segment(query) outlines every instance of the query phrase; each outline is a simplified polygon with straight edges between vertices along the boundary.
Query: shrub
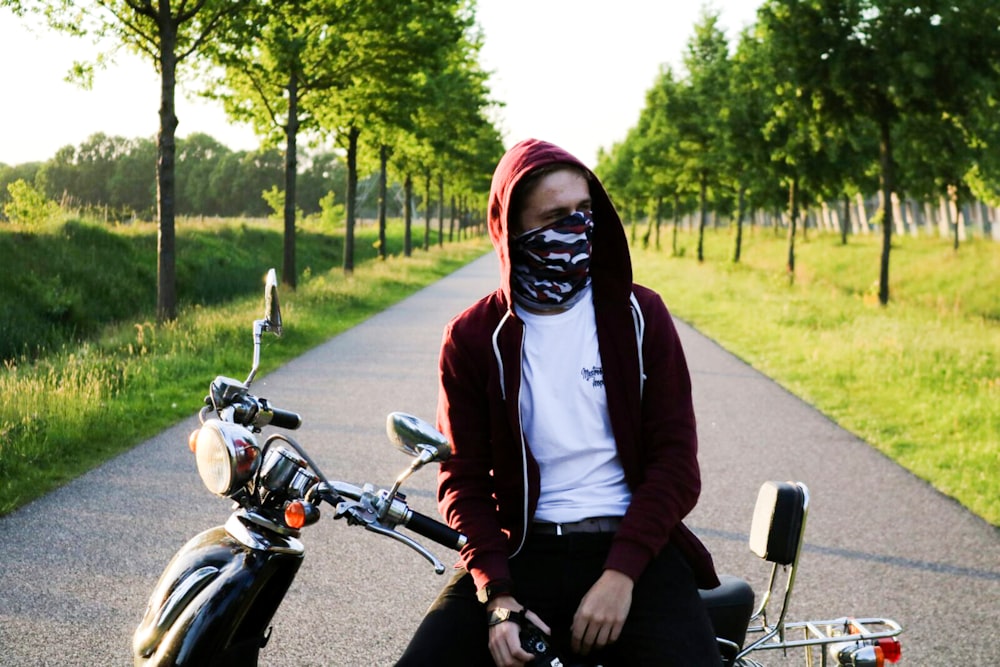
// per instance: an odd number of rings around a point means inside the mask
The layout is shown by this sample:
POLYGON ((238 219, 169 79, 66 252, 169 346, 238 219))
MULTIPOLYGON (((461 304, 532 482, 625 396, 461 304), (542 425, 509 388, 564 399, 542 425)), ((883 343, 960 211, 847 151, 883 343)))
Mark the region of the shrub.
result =
POLYGON ((57 203, 46 198, 44 194, 22 179, 19 179, 7 185, 10 200, 4 207, 4 213, 9 222, 32 225, 41 223, 56 216, 60 210, 57 203))

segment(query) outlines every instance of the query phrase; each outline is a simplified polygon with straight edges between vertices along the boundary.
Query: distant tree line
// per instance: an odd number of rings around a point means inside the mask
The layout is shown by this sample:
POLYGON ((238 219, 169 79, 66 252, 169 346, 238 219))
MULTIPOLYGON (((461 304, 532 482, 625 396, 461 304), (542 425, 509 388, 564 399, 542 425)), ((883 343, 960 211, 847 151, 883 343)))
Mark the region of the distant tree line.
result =
MULTIPOLYGON (((30 185, 49 200, 59 203, 63 209, 110 221, 153 220, 156 212, 155 143, 153 139, 116 137, 98 133, 88 138, 78 146, 65 146, 47 161, 10 165, 0 164, 0 221, 6 203, 10 200, 9 185, 20 180, 30 185)), ((178 140, 177 178, 178 214, 183 216, 264 217, 277 213, 262 194, 282 188, 284 154, 275 148, 250 151, 232 150, 207 134, 196 133, 178 140)), ((313 151, 305 156, 299 175, 297 207, 304 216, 320 213, 322 200, 333 195, 333 201, 342 205, 346 191, 347 173, 344 159, 333 151, 323 152, 313 151)), ((362 179, 356 199, 360 218, 374 219, 378 214, 378 174, 373 172, 362 179)), ((392 184, 387 204, 390 217, 402 217, 401 184, 392 184)), ((423 206, 422 197, 417 196, 417 205, 423 206)))
MULTIPOLYGON (((891 234, 917 230, 914 220, 924 219, 944 201, 956 250, 961 236, 960 213, 973 213, 972 198, 1000 205, 1000 2, 962 0, 766 0, 758 11, 756 24, 743 31, 733 49, 718 24, 719 14, 706 9, 688 44, 682 71, 664 67, 647 94, 646 105, 623 141, 600 154, 597 169, 620 205, 634 217, 649 216, 651 232, 665 219, 679 220, 692 214, 698 229, 698 259, 703 260, 702 233, 714 216, 729 218, 735 227, 733 261, 740 261, 742 226, 753 212, 766 212, 788 230, 788 273, 794 277, 796 240, 806 211, 816 211, 815 220, 838 222, 844 243, 864 211, 853 204, 875 197, 879 211, 862 225, 878 225, 883 235, 878 287, 881 304, 888 301, 891 234)), ((989 231, 989 217, 977 216, 989 231)))

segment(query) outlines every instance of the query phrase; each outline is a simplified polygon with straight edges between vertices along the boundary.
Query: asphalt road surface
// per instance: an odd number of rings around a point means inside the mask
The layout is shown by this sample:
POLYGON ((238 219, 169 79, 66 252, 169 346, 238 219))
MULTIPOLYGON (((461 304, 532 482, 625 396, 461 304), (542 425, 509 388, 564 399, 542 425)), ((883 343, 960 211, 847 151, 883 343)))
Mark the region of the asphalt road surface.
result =
MULTIPOLYGON (((845 616, 888 616, 903 624, 903 665, 992 665, 1000 662, 1000 532, 906 471, 686 325, 678 323, 692 373, 699 426, 704 495, 687 523, 708 543, 720 571, 745 577, 760 594, 767 580, 767 564, 753 556, 745 544, 758 487, 766 480, 800 480, 809 486, 812 502, 791 614, 792 620, 829 619, 845 616)), ((185 441, 197 422, 194 416, 0 521, 0 666, 130 665, 132 636, 157 578, 173 553, 195 534, 227 519, 230 502, 212 496, 201 484, 185 441)), ((277 370, 269 367, 266 347, 255 390, 278 406, 300 412, 306 423, 297 435, 330 478, 388 486, 409 460, 390 445, 383 433, 386 413, 399 409, 432 420, 436 398, 436 356, 442 328, 451 316, 496 285, 496 261, 489 255, 277 370)), ((436 576, 428 562, 400 544, 336 521, 323 520, 303 532, 307 558, 274 622, 272 638, 262 655, 262 665, 391 665, 445 578, 436 576)), ((412 506, 434 514, 434 470, 424 470, 406 487, 412 506)), ((803 655, 771 652, 757 658, 766 665, 803 664, 803 655)), ((249 368, 219 368, 218 373, 242 378, 249 368)), ((454 555, 435 547, 437 555, 450 564, 454 555)), ((93 438, 113 424, 94 424, 93 438)), ((191 396, 192 416, 202 396, 191 396)), ((248 336, 255 313, 247 313, 248 336)))

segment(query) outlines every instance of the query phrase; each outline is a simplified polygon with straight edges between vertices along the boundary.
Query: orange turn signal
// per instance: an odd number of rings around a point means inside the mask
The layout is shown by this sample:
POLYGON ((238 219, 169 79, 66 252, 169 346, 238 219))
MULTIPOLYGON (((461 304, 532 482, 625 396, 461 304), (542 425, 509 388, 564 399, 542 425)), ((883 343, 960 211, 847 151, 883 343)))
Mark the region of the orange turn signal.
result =
POLYGON ((307 525, 310 525, 316 522, 320 516, 319 508, 315 505, 301 500, 296 500, 291 502, 286 506, 284 515, 286 525, 291 528, 297 530, 307 525))
POLYGON ((294 501, 285 508, 285 522, 290 528, 297 529, 302 528, 305 524, 306 515, 303 503, 298 501, 294 501))
POLYGON ((188 445, 191 452, 194 453, 196 452, 196 447, 198 435, 200 432, 200 428, 194 430, 189 436, 188 445))

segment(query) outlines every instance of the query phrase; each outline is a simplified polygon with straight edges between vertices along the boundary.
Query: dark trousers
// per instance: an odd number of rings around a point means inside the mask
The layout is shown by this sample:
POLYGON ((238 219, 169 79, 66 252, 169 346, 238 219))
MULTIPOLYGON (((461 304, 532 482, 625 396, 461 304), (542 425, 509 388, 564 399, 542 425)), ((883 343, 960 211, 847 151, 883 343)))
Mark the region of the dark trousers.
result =
MULTIPOLYGON (((649 565, 634 587, 632 606, 618 642, 586 657, 590 664, 642 666, 713 667, 722 664, 712 628, 689 567, 673 547, 668 546, 649 565)), ((572 534, 560 536, 531 536, 520 554, 510 561, 516 599, 541 617, 553 630, 552 642, 566 666, 578 658, 569 649, 572 620, 581 599, 601 574, 612 539, 612 534, 572 534)), ((484 605, 478 602, 471 576, 462 569, 452 578, 429 609, 397 666, 412 667, 449 666, 460 667, 494 667, 488 648, 487 616, 484 605)))

